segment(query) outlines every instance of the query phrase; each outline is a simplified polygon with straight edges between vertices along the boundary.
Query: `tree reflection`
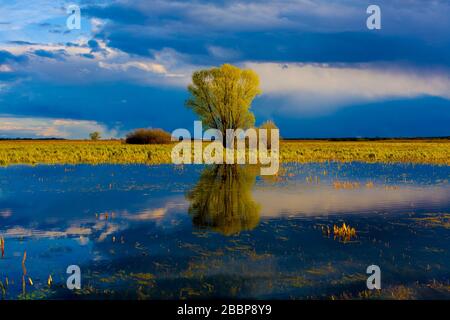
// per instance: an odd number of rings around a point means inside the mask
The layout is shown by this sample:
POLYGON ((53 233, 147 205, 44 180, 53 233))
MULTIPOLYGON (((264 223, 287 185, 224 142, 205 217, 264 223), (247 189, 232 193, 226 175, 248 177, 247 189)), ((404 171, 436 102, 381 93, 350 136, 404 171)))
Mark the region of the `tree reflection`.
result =
POLYGON ((226 235, 232 235, 246 230, 250 230, 256 227, 259 221, 259 216, 260 206, 254 200, 252 196, 251 190, 255 182, 256 174, 256 168, 236 165, 217 165, 215 166, 206 168, 202 173, 197 185, 187 193, 186 198, 190 201, 189 214, 192 216, 194 225, 198 227, 211 229, 226 235))

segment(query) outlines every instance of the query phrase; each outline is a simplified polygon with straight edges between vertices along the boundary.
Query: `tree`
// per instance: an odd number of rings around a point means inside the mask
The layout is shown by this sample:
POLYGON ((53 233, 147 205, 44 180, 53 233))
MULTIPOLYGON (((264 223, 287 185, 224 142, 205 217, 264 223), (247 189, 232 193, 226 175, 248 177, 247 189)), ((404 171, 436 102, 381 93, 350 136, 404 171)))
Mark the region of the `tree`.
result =
POLYGON ((224 164, 205 168, 196 186, 185 195, 190 204, 188 212, 192 217, 194 225, 201 228, 211 229, 225 235, 231 235, 236 234, 242 231, 251 230, 257 226, 259 222, 260 205, 256 203, 252 196, 252 188, 255 182, 256 176, 256 167, 245 167, 237 165, 228 165, 224 164))
MULTIPOLYGON (((269 121, 265 121, 262 125, 261 123, 260 129, 266 129, 267 131, 267 148, 270 149, 271 149, 271 138, 270 140, 271 134, 271 130, 275 129, 279 129, 278 128, 275 123, 271 120, 267 120, 269 121)), ((259 136, 258 137, 259 139, 259 136)))
POLYGON ((93 132, 89 134, 90 139, 94 141, 96 141, 100 139, 101 139, 101 135, 100 132, 96 132, 98 131, 94 132, 93 132))
POLYGON ((243 70, 239 68, 228 64, 225 64, 221 66, 194 72, 192 78, 192 84, 188 86, 190 97, 186 102, 186 106, 194 111, 200 118, 204 127, 217 129, 222 133, 224 146, 226 141, 226 129, 246 129, 254 126, 255 118, 253 114, 250 110, 252 101, 261 93, 259 86, 259 77, 253 70, 243 70))

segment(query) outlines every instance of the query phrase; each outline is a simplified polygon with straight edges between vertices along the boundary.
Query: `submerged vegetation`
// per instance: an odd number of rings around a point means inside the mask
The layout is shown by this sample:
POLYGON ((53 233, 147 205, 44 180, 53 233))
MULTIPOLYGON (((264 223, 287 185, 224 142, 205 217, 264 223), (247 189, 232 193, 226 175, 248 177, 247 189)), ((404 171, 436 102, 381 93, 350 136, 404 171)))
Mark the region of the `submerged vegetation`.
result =
POLYGON ((353 238, 356 237, 356 229, 352 227, 348 226, 344 223, 343 224, 341 227, 334 225, 333 227, 333 231, 334 237, 344 242, 349 241, 353 238))
MULTIPOLYGON (((141 145, 131 145, 119 140, 103 141, 23 141, 9 140, 0 142, 0 165, 21 164, 77 164, 81 163, 94 164, 114 163, 127 164, 139 163, 144 164, 170 164, 173 144, 141 145)), ((450 140, 394 140, 372 141, 302 141, 281 141, 280 146, 280 161, 305 163, 312 162, 326 162, 330 161, 345 162, 359 161, 363 162, 400 163, 422 163, 450 165, 450 140)))
POLYGON ((356 238, 356 229, 344 223, 341 225, 343 226, 333 225, 333 233, 329 226, 321 226, 322 232, 325 236, 330 237, 332 233, 333 234, 333 238, 342 242, 348 242, 356 238))

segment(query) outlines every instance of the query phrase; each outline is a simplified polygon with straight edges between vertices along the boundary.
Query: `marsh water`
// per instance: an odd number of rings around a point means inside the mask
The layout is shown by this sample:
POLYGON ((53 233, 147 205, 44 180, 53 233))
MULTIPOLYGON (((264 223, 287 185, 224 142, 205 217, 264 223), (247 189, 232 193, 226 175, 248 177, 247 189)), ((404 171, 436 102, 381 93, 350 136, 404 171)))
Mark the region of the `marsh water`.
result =
POLYGON ((165 299, 220 298, 295 299, 356 299, 363 298, 450 299, 450 167, 412 164, 317 163, 313 164, 284 164, 277 177, 261 177, 258 168, 242 166, 148 166, 142 165, 12 166, 0 168, 0 235, 4 240, 4 253, 0 260, 0 297, 7 299, 165 299), (81 290, 69 290, 66 286, 68 265, 79 265, 81 272, 81 290), (370 265, 379 265, 381 272, 381 290, 368 290, 366 268, 370 265), (333 229, 344 224, 356 230, 356 236, 341 237, 334 234, 333 229))

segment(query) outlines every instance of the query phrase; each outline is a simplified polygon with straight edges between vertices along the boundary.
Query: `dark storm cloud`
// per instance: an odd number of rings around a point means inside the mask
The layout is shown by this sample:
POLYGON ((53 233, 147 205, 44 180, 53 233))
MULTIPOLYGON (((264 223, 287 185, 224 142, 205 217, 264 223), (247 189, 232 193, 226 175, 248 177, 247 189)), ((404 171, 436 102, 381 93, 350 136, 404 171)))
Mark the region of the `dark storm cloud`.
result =
POLYGON ((257 61, 284 61, 341 63, 387 61, 397 62, 401 61, 416 65, 435 64, 450 66, 450 23, 443 21, 450 12, 449 3, 439 1, 432 3, 421 1, 410 1, 407 7, 402 1, 378 1, 383 9, 383 29, 378 32, 369 31, 365 26, 367 4, 363 1, 317 1, 317 7, 303 5, 299 2, 251 1, 241 2, 237 1, 223 2, 199 1, 193 3, 178 1, 156 1, 152 2, 134 1, 127 3, 88 7, 85 10, 89 16, 110 20, 96 36, 106 41, 108 45, 132 54, 150 56, 164 48, 170 48, 189 57, 189 62, 197 64, 214 64, 222 62, 235 62, 244 60, 257 61), (237 53, 229 56, 217 55, 210 47, 219 47, 224 51, 231 51, 237 53), (427 12, 428 16, 420 16, 420 10, 427 12), (443 18, 435 21, 436 16, 443 18), (408 32, 408 26, 413 29, 408 32))

